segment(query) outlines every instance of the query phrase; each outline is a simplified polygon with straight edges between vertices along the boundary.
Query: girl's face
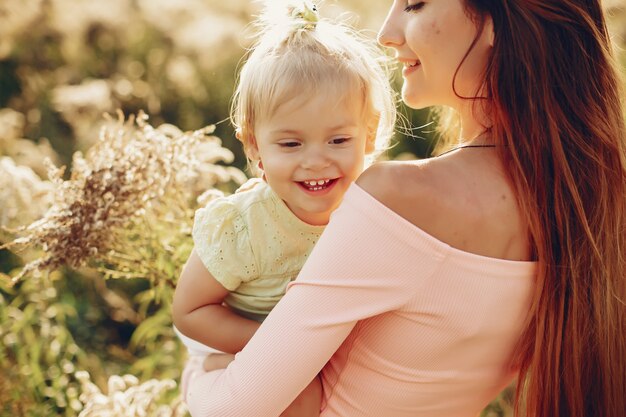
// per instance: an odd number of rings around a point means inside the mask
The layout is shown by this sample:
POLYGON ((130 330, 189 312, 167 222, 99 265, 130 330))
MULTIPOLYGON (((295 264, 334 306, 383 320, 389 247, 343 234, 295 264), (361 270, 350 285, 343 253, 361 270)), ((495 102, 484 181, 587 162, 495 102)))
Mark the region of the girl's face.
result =
POLYGON ((484 28, 476 44, 463 64, 459 67, 478 32, 477 24, 469 15, 465 7, 465 0, 428 0, 424 1, 406 0, 395 0, 392 5, 385 22, 379 33, 379 42, 384 46, 394 48, 399 62, 404 65, 402 96, 404 103, 413 108, 421 108, 434 105, 444 105, 458 108, 463 101, 454 94, 453 81, 456 92, 463 97, 474 97, 480 94, 480 88, 493 40, 493 33, 491 19, 486 17, 484 28), (453 77, 458 68, 458 75, 453 77))
POLYGON ((348 187, 362 173, 366 152, 371 152, 372 146, 367 139, 367 128, 359 100, 334 92, 312 94, 302 94, 280 105, 274 113, 257 122, 254 130, 256 143, 250 145, 250 157, 260 160, 267 182, 294 214, 306 223, 317 225, 327 224, 330 214, 340 203, 348 187))

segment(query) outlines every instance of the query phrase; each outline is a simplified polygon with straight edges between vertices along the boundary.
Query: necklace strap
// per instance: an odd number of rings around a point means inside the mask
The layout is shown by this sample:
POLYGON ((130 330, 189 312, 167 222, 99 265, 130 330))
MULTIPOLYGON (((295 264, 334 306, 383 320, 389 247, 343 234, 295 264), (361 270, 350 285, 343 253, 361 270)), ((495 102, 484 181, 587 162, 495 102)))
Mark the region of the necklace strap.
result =
POLYGON ((455 147, 436 156, 439 157, 445 155, 454 151, 459 150, 465 148, 494 148, 497 146, 494 144, 486 144, 482 145, 463 145, 455 147))

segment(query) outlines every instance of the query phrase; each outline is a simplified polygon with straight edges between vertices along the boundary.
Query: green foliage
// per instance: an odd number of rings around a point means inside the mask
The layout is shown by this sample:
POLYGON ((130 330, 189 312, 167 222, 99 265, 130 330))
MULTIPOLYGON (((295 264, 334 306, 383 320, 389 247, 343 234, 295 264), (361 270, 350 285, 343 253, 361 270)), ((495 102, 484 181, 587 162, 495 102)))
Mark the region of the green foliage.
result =
POLYGON ((11 383, 0 383, 0 397, 5 411, 13 410, 28 415, 74 415, 82 408, 82 404, 78 401, 79 387, 74 376, 75 369, 86 366, 86 355, 75 343, 67 325, 68 320, 77 314, 74 306, 59 299, 53 282, 63 278, 59 273, 45 274, 35 274, 29 279, 12 288, 4 287, 0 296, 0 337, 3 342, 0 346, 0 367, 3 371, 3 380, 11 383), (19 404, 14 403, 19 398, 19 404))

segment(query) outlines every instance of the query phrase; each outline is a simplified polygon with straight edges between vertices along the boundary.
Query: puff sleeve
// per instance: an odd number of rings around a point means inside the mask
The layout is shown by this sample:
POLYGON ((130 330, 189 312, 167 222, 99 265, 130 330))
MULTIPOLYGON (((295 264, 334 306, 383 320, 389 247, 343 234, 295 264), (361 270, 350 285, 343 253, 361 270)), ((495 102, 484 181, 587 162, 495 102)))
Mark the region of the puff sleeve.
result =
POLYGON ((226 198, 221 198, 211 202, 207 206, 196 211, 192 234, 196 252, 209 272, 229 291, 233 291, 243 283, 251 281, 259 276, 258 266, 252 248, 247 224, 236 206, 226 198))

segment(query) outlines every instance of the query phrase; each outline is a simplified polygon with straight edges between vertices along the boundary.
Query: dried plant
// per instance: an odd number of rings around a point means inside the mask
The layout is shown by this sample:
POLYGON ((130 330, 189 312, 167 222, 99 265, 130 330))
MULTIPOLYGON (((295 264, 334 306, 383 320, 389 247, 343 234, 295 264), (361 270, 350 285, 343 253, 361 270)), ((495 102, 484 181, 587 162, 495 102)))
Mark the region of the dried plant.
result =
MULTIPOLYGON (((83 275, 92 277, 111 313, 137 325, 131 339, 131 349, 146 356, 132 359, 132 372, 144 378, 159 374, 178 376, 182 352, 173 335, 169 307, 176 278, 191 249, 191 230, 194 212, 198 205, 246 179, 240 170, 219 164, 232 162, 233 156, 212 133, 212 127, 184 133, 170 124, 155 128, 148 124, 146 114, 137 117, 108 119, 96 144, 84 154, 74 154, 72 171, 68 179, 63 179, 63 169, 49 164, 49 182, 41 181, 8 159, 0 161, 11 168, 11 179, 15 181, 17 171, 31 182, 16 182, 16 190, 34 190, 41 184, 47 185, 48 209, 40 219, 17 231, 19 237, 0 247, 14 250, 36 249, 39 257, 28 263, 7 283, 21 285, 2 289, 9 297, 0 299, 0 315, 7 317, 0 329, 6 349, 0 349, 2 369, 19 369, 16 378, 28 379, 33 407, 44 398, 54 399, 53 406, 72 416, 85 405, 82 415, 101 415, 110 405, 113 415, 182 415, 175 398, 169 398, 174 405, 156 405, 155 400, 165 391, 175 389, 174 382, 149 381, 140 385, 126 386, 123 391, 95 394, 94 385, 78 399, 81 389, 74 376, 50 374, 50 378, 34 378, 23 373, 26 368, 38 375, 47 375, 50 369, 66 369, 57 364, 66 363, 67 352, 84 358, 84 352, 75 345, 63 319, 64 315, 48 317, 64 305, 42 295, 43 287, 48 295, 57 291, 42 272, 56 271, 62 266, 94 268, 102 273, 96 280, 93 273, 83 275), (137 294, 134 301, 119 295, 104 286, 102 278, 140 278, 150 281, 149 289, 137 294), (62 328, 63 342, 53 341, 56 351, 49 353, 43 362, 37 359, 42 346, 34 340, 47 340, 50 328, 62 328), (24 343, 33 349, 19 349, 24 343), (24 315, 25 311, 41 313, 24 315)), ((76 367, 86 369, 87 363, 81 358, 76 367)), ((9 394, 18 392, 9 387, 9 394)))
POLYGON ((212 127, 185 133, 170 125, 164 125, 156 129, 147 123, 147 115, 141 114, 136 118, 112 120, 102 130, 99 141, 83 156, 79 151, 74 155, 72 172, 69 180, 63 180, 63 171, 50 164, 49 177, 54 186, 52 206, 41 219, 20 230, 20 237, 0 248, 19 249, 38 247, 44 249, 42 257, 27 264, 18 275, 11 279, 13 283, 35 270, 53 270, 63 265, 72 267, 93 266, 103 271, 107 278, 146 278, 153 284, 172 286, 179 269, 188 255, 191 245, 189 238, 197 197, 201 190, 232 181, 240 182, 245 178, 239 170, 216 165, 217 162, 231 162, 233 153, 221 147, 220 139, 208 135, 212 132, 212 127))

